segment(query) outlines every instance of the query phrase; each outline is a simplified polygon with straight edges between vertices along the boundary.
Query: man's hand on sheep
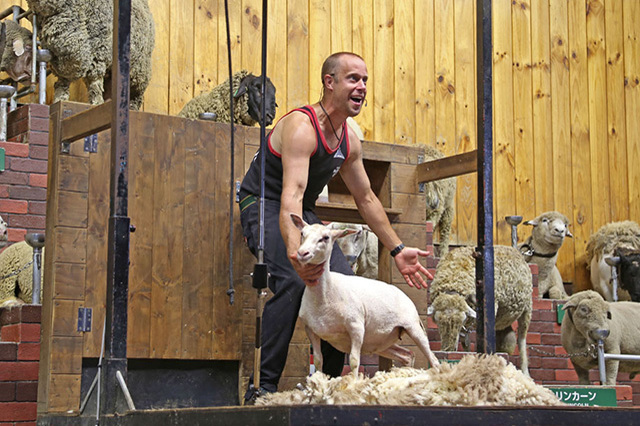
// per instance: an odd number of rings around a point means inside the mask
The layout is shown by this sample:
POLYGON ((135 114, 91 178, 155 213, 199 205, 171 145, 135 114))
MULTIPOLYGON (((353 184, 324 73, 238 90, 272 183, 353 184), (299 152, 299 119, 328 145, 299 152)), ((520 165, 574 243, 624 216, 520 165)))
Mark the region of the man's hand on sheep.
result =
POLYGON ((322 275, 324 271, 324 266, 325 262, 318 264, 312 264, 310 263, 302 264, 298 259, 297 251, 296 253, 289 255, 289 257, 294 268, 302 280, 304 281, 305 285, 312 287, 318 284, 319 279, 322 275))
POLYGON ((394 257, 395 262, 398 269, 409 286, 419 289, 423 288, 427 289, 427 284, 422 276, 423 275, 429 279, 433 279, 432 275, 419 261, 419 257, 425 257, 429 255, 429 252, 415 248, 406 247, 394 257))

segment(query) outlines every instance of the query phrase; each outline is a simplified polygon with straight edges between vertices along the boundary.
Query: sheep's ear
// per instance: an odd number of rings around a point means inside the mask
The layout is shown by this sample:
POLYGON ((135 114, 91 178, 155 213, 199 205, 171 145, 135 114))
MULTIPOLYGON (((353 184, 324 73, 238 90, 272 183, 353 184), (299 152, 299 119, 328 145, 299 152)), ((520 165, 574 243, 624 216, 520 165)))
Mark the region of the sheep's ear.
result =
POLYGON ((434 309, 432 305, 430 305, 429 307, 428 305, 427 314, 428 316, 432 316, 434 312, 434 309))
POLYGON ((577 304, 575 301, 570 301, 572 302, 568 302, 563 305, 562 308, 563 311, 566 311, 571 308, 576 308, 577 304))
POLYGON ((573 236, 569 229, 567 227, 566 235, 567 237, 572 238, 573 238, 573 236))
POLYGON ((361 232, 353 229, 341 229, 337 230, 332 230, 332 239, 342 238, 343 237, 359 232, 361 232))
POLYGON ((248 75, 242 79, 240 84, 238 88, 234 94, 234 98, 236 99, 243 95, 247 92, 247 87, 249 83, 254 76, 250 74, 248 75))
POLYGON ((523 225, 527 225, 536 226, 538 225, 538 221, 536 219, 532 219, 534 220, 531 220, 523 222, 523 225))
POLYGON ((611 312, 609 311, 607 311, 607 319, 611 320, 612 318, 611 312))
POLYGON ((469 306, 467 304, 467 310, 466 315, 471 318, 475 319, 477 318, 477 314, 476 311, 469 306))
POLYGON ((290 218, 291 216, 292 221, 296 227, 300 230, 301 230, 307 225, 301 217, 294 213, 290 213, 290 218))
POLYGON ((18 57, 22 56, 23 55, 25 50, 24 47, 24 43, 22 39, 18 38, 16 38, 13 42, 13 48, 14 54, 18 57))
POLYGON ((3 21, 0 25, 0 58, 2 58, 4 52, 6 41, 6 25, 3 21))

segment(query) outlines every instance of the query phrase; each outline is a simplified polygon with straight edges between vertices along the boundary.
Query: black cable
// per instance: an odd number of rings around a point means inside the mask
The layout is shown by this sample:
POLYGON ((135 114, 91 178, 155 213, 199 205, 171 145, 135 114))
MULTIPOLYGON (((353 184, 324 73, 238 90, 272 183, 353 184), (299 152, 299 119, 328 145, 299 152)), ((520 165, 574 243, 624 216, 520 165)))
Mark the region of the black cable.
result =
POLYGON ((234 146, 234 102, 232 65, 231 48, 228 0, 225 0, 225 14, 227 42, 229 81, 230 123, 230 185, 229 208, 230 212, 229 243, 229 287, 227 291, 229 298, 229 304, 234 305, 234 276, 233 272, 234 264, 233 260, 234 238, 234 211, 235 193, 234 170, 234 157, 235 151, 234 146))

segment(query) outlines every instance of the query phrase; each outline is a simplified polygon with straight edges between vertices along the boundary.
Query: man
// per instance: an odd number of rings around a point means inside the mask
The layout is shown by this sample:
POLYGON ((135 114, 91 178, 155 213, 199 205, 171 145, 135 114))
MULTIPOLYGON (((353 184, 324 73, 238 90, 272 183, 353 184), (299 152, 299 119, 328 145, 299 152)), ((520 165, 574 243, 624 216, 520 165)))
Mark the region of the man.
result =
MULTIPOLYGON (((265 304, 263 317, 260 392, 275 392, 286 361, 289 343, 294 330, 305 285, 314 286, 322 274, 324 265, 300 265, 295 254, 300 244, 300 232, 291 222, 290 213, 297 213, 308 223, 321 223, 314 211, 316 198, 328 182, 338 171, 354 199, 360 214, 386 248, 390 250, 397 266, 408 285, 418 288, 427 288, 422 275, 433 278, 419 262, 419 256, 427 256, 428 252, 404 246, 391 226, 381 203, 372 190, 363 164, 361 143, 354 131, 346 123, 347 117, 355 117, 360 111, 366 98, 368 74, 364 60, 356 54, 341 51, 328 57, 322 67, 323 94, 321 100, 316 104, 291 111, 276 124, 268 136, 265 164, 264 258, 270 274, 269 286, 275 295, 265 304)), ((244 235, 252 252, 256 254, 259 231, 258 204, 257 199, 260 192, 260 157, 263 153, 258 151, 243 181, 240 192, 241 221, 244 235)), ((339 376, 343 368, 344 354, 323 341, 324 372, 334 377, 339 376)), ((348 263, 336 245, 331 258, 331 270, 349 274, 353 273, 348 263)), ((252 395, 250 390, 244 398, 250 399, 252 395)))

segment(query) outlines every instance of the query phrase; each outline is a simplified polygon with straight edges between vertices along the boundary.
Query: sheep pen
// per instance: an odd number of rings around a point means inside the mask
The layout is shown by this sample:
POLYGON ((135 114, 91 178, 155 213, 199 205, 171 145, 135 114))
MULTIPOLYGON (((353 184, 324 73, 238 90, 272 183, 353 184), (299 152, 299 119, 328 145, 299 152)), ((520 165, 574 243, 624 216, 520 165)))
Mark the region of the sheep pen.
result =
POLYGON ((555 406, 565 405, 551 391, 536 383, 498 355, 473 355, 465 355, 457 364, 445 363, 436 368, 426 370, 406 367, 400 368, 394 367, 389 372, 377 371, 373 377, 368 378, 361 374, 357 376, 351 374, 332 379, 320 372, 314 374, 298 389, 263 395, 257 399, 256 406, 317 404, 431 406, 532 406, 536 405, 555 406))
MULTIPOLYGON (((233 117, 234 123, 249 126, 253 126, 260 121, 263 100, 261 94, 262 87, 261 76, 255 76, 245 69, 237 72, 232 76, 234 99, 234 106, 233 117)), ((201 114, 206 112, 215 114, 213 121, 231 123, 229 87, 229 78, 225 82, 215 87, 210 91, 196 96, 187 103, 178 114, 178 116, 191 119, 198 119, 201 114)), ((270 79, 266 77, 265 98, 265 104, 266 126, 270 125, 274 119, 277 107, 275 97, 276 89, 270 79)))
MULTIPOLYGON (((476 295, 474 247, 459 247, 449 252, 438 264, 434 278, 429 289, 430 305, 427 313, 432 316, 438 328, 442 343, 442 351, 457 351, 460 334, 475 328, 476 318, 476 295)), ((519 351, 522 371, 528 376, 528 360, 526 338, 532 315, 532 275, 529 267, 517 249, 505 246, 495 246, 495 323, 497 350, 501 352, 513 353, 515 349, 515 333, 511 326, 516 320, 518 324, 517 344, 519 351)), ((462 344, 468 350, 468 342, 462 344)))

